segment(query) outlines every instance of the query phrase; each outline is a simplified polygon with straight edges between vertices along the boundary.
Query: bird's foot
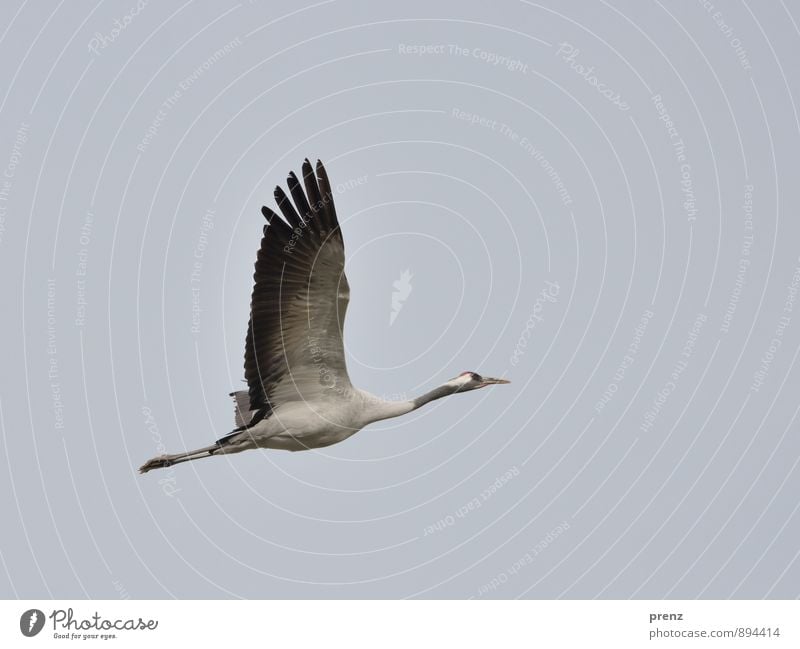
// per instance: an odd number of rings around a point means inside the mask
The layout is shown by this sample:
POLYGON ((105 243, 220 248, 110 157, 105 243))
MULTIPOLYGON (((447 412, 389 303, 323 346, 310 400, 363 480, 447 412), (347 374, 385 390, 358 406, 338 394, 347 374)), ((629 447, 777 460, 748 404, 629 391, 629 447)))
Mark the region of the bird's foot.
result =
POLYGON ((173 459, 167 455, 162 455, 149 460, 138 469, 141 475, 153 469, 160 468, 166 468, 173 465, 173 459))

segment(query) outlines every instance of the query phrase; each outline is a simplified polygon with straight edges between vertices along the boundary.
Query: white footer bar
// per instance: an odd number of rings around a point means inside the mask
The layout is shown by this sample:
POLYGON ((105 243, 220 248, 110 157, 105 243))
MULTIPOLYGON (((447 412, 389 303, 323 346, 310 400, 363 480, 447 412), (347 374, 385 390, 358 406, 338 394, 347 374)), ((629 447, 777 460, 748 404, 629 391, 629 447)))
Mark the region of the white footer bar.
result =
POLYGON ((799 647, 800 602, 794 601, 425 601, 209 601, 133 600, 61 601, 0 601, 0 647, 69 646, 157 647, 179 647, 191 642, 207 647, 322 647, 356 649, 443 647, 637 647, 799 647))

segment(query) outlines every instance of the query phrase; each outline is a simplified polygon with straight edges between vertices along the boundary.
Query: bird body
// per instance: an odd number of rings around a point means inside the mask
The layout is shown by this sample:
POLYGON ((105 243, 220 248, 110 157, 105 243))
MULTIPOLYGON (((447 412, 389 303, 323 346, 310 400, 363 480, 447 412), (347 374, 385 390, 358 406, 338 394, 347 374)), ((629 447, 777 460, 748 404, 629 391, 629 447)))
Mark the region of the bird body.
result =
POLYGON ((187 452, 155 457, 139 468, 141 473, 191 460, 259 448, 299 451, 325 447, 345 440, 370 423, 403 415, 441 397, 509 381, 482 377, 474 372, 465 372, 416 399, 401 401, 386 400, 354 387, 348 378, 342 335, 350 291, 344 271, 344 244, 325 167, 317 160, 316 175, 308 159, 303 163, 303 188, 294 173, 290 173, 287 182, 294 204, 279 186, 275 190, 275 198, 284 220, 266 206, 261 209, 267 221, 255 265, 254 284, 245 347, 245 377, 249 390, 234 392, 236 428, 212 445, 187 452))
POLYGON ((371 423, 410 412, 413 408, 412 402, 383 400, 365 391, 353 388, 332 398, 321 399, 314 402, 304 401, 295 401, 284 403, 273 410, 271 416, 242 431, 227 436, 222 447, 230 452, 236 447, 237 451, 247 448, 263 448, 298 451, 324 447, 343 441, 371 423))

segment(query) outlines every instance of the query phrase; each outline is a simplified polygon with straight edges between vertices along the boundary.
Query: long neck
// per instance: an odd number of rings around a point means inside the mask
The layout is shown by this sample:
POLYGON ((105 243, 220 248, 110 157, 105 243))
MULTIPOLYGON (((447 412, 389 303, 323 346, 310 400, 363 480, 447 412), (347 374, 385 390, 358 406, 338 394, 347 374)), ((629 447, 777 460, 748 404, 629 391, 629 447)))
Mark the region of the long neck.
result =
POLYGON ((455 386, 451 384, 444 384, 412 400, 398 401, 376 400, 371 402, 368 418, 370 422, 378 421, 403 415, 415 410, 434 400, 453 394, 459 391, 459 386, 455 386))
POLYGON ((415 410, 432 401, 458 392, 460 386, 455 386, 449 383, 440 386, 414 399, 410 402, 412 406, 411 410, 415 410))

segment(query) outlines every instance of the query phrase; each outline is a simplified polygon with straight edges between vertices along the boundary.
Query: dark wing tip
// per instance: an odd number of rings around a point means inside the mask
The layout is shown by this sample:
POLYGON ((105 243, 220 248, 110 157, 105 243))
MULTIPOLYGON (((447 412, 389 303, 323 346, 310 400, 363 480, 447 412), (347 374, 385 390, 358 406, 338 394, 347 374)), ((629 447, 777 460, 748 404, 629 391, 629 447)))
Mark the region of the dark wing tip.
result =
POLYGON ((272 221, 277 215, 276 213, 266 206, 262 206, 261 211, 263 216, 264 216, 268 223, 271 223, 272 221))

